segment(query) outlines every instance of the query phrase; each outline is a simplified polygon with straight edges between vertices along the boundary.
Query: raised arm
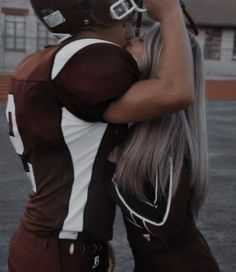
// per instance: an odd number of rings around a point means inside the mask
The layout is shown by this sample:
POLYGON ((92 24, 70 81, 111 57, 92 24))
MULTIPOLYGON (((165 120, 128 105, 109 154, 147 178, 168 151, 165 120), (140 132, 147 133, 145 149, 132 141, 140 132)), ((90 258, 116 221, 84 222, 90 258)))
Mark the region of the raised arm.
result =
POLYGON ((194 101, 194 81, 193 62, 190 42, 184 20, 181 8, 178 0, 167 0, 163 1, 151 0, 144 1, 150 16, 161 23, 161 30, 163 46, 162 57, 160 61, 159 69, 154 79, 137 82, 119 99, 110 105, 104 114, 104 119, 109 122, 118 123, 136 122, 154 118, 175 112, 183 109, 194 101))

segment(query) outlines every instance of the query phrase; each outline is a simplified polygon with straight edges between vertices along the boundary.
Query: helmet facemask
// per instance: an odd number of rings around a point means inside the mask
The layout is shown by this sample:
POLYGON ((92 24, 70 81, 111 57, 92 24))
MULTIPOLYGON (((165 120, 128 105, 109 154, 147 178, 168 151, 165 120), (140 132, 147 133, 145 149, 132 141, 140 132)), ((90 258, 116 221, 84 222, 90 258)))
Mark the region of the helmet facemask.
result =
POLYGON ((121 20, 137 12, 138 14, 136 24, 136 28, 135 35, 137 38, 140 34, 140 31, 142 23, 142 13, 146 12, 146 8, 143 8, 143 1, 141 0, 119 0, 113 4, 110 8, 111 13, 111 17, 116 20, 121 20))
POLYGON ((119 0, 113 4, 110 8, 112 18, 117 20, 121 20, 135 12, 139 12, 141 13, 146 11, 146 9, 144 8, 139 7, 137 3, 133 0, 119 0))

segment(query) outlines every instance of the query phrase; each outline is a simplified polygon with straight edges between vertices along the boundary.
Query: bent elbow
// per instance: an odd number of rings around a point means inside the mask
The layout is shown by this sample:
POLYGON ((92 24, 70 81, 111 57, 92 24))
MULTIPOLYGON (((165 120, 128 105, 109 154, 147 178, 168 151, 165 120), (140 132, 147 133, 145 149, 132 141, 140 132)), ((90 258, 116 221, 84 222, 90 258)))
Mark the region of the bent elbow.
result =
POLYGON ((195 102, 196 96, 195 98, 194 89, 191 87, 187 87, 189 88, 182 88, 182 92, 180 88, 178 88, 178 91, 174 91, 170 96, 168 100, 169 106, 170 106, 177 110, 182 110, 191 105, 195 102))
POLYGON ((194 103, 196 98, 194 94, 194 91, 190 92, 189 93, 189 88, 188 91, 184 93, 180 100, 183 100, 181 101, 183 105, 184 103, 185 107, 186 107, 194 103))

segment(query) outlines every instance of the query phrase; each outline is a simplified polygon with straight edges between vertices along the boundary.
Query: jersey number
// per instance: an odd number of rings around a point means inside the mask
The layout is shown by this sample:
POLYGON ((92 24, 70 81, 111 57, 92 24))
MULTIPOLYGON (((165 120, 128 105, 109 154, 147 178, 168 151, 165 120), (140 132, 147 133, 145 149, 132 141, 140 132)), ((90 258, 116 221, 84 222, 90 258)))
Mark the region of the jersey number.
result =
POLYGON ((16 111, 14 97, 12 94, 9 94, 8 97, 6 112, 7 121, 8 121, 10 139, 16 151, 16 152, 21 158, 26 172, 31 181, 33 187, 33 191, 36 192, 36 184, 34 175, 33 171, 33 167, 30 163, 25 161, 23 158, 24 149, 24 145, 19 132, 16 119, 16 111))

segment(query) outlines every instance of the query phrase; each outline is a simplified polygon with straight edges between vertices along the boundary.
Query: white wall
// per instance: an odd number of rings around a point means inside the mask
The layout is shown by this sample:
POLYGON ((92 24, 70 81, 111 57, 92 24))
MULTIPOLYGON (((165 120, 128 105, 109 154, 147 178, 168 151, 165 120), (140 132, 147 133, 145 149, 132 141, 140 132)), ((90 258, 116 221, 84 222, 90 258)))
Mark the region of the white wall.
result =
MULTIPOLYGON (((6 73, 10 72, 28 55, 36 51, 37 23, 36 17, 35 17, 31 8, 30 2, 27 0, 4 0, 6 1, 2 1, 2 7, 10 7, 18 8, 29 9, 29 13, 25 16, 26 22, 26 48, 24 52, 4 51, 4 46, 3 41, 1 38, 0 45, 0 72, 4 71, 6 73)), ((0 12, 1 30, 2 34, 4 34, 4 30, 5 14, 1 13, 0 12)))

